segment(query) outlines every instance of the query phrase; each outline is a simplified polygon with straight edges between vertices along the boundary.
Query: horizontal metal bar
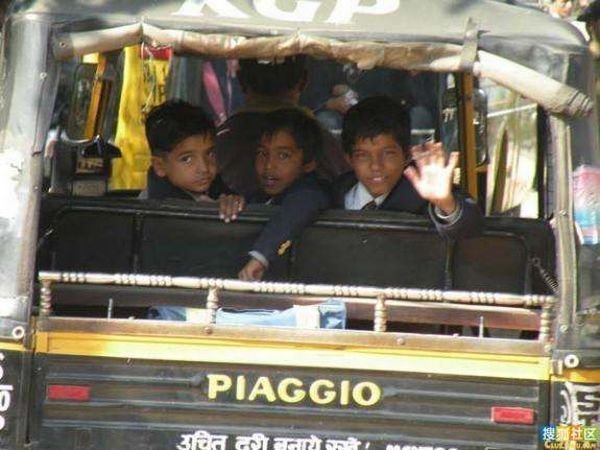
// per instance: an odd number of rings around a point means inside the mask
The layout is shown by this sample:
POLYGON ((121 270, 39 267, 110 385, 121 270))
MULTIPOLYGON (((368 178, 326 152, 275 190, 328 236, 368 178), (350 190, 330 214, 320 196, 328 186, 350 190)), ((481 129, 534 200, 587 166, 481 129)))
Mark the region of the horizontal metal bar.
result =
POLYGON ((358 298, 381 298, 393 300, 406 300, 428 302, 487 305, 532 307, 551 306, 556 300, 555 296, 530 294, 522 295, 506 293, 432 290, 427 289, 359 286, 291 283, 275 282, 252 282, 228 279, 189 277, 174 277, 163 275, 123 274, 89 273, 42 271, 38 273, 40 282, 44 285, 54 282, 64 283, 137 286, 148 287, 175 287, 189 289, 205 289, 216 288, 220 290, 253 293, 299 295, 358 298))
POLYGON ((137 321, 122 319, 92 319, 57 317, 48 317, 40 320, 37 330, 47 332, 72 332, 109 334, 113 335, 144 336, 158 335, 162 337, 184 337, 223 340, 239 340, 261 342, 302 343, 308 345, 322 346, 328 348, 342 349, 346 346, 353 348, 398 348, 430 350, 439 350, 449 352, 483 353, 519 355, 544 355, 544 344, 536 340, 485 338, 458 336, 388 332, 381 333, 353 330, 317 330, 290 328, 208 325, 201 326, 197 323, 190 322, 156 321, 149 320, 137 321))
MULTIPOLYGON (((540 322, 540 310, 501 306, 428 303, 397 300, 386 301, 388 323, 453 325, 468 326, 478 326, 482 318, 486 328, 512 330, 539 330, 540 322)), ((52 288, 52 306, 69 305, 101 306, 103 314, 111 299, 116 312, 121 308, 147 308, 151 306, 180 306, 198 308, 204 308, 207 290, 194 291, 189 289, 94 285, 55 284, 52 288)), ((326 301, 328 297, 275 294, 259 294, 223 291, 219 293, 219 306, 227 308, 254 309, 283 309, 298 305, 307 305, 316 304, 326 301)), ((339 297, 337 299, 346 302, 348 320, 373 320, 374 299, 353 299, 339 297)))

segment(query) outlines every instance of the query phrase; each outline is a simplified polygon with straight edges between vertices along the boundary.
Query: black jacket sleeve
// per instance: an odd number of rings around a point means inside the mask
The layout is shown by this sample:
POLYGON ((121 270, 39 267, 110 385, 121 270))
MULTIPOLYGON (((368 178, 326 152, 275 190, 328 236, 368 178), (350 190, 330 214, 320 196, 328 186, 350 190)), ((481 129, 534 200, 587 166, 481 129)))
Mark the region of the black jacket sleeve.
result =
MULTIPOLYGON (((460 212, 455 219, 451 221, 442 220, 436 213, 433 206, 419 195, 411 183, 406 177, 402 177, 380 206, 380 210, 405 212, 424 215, 428 213, 439 234, 443 237, 454 239, 473 237, 481 233, 484 225, 483 215, 476 202, 457 186, 453 186, 453 192, 460 212)), ((332 191, 334 207, 344 208, 344 196, 357 182, 356 176, 352 173, 347 173, 338 178, 332 186, 332 191)))
POLYGON ((439 234, 444 237, 451 239, 456 239, 472 237, 479 235, 483 229, 484 223, 483 215, 475 200, 470 197, 458 187, 454 187, 453 192, 458 208, 458 215, 453 221, 446 221, 442 219, 435 213, 433 205, 429 204, 429 214, 439 234))
POLYGON ((271 263, 291 245, 287 243, 300 235, 304 228, 312 223, 320 212, 330 206, 330 196, 326 189, 317 179, 310 176, 306 176, 286 190, 279 200, 280 209, 264 228, 252 247, 252 251, 258 252, 271 263))

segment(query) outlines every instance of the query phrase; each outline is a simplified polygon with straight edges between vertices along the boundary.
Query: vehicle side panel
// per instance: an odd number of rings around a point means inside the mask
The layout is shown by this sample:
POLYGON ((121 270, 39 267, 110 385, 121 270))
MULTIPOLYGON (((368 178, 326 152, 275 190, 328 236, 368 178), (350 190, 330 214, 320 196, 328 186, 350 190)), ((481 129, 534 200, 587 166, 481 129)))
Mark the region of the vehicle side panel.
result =
POLYGON ((131 449, 140 448, 184 448, 243 449, 242 437, 262 433, 267 442, 252 448, 261 449, 297 448, 282 444, 282 438, 316 440, 310 450, 335 448, 334 439, 353 443, 361 450, 417 448, 472 449, 538 449, 537 433, 539 426, 547 423, 548 383, 542 380, 525 380, 409 373, 293 367, 251 365, 161 361, 38 354, 34 363, 36 392, 32 434, 33 448, 45 449, 92 448, 131 449), (530 425, 497 424, 489 420, 492 406, 532 408, 536 411, 535 423, 530 425), (48 399, 47 388, 49 384, 89 386, 90 398, 85 401, 48 399), (224 446, 186 446, 186 434, 199 436, 228 436, 224 446))

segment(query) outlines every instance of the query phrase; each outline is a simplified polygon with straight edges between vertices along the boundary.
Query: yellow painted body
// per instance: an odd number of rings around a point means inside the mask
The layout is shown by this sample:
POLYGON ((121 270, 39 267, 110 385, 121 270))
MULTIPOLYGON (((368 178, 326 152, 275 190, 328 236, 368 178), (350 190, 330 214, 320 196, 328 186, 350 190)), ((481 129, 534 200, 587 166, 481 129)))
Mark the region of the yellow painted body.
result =
POLYGON ((277 343, 261 343, 239 340, 162 336, 134 336, 69 332, 38 332, 36 336, 36 351, 41 353, 93 357, 134 358, 153 360, 281 366, 286 367, 306 367, 393 372, 403 372, 463 376, 539 380, 550 380, 550 361, 549 357, 503 355, 476 353, 464 353, 402 349, 349 348, 339 349, 277 343))

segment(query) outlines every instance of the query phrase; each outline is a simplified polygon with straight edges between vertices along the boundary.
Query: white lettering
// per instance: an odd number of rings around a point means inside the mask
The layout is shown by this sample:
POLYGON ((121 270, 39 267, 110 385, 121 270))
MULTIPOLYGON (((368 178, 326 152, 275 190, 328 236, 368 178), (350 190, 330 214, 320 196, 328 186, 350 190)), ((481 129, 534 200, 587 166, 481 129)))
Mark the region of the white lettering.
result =
POLYGON ((260 433, 255 433, 251 436, 236 436, 235 449, 238 450, 268 450, 268 445, 269 439, 264 434, 260 433))
POLYGON ((320 2, 316 2, 312 0, 297 0, 295 8, 291 11, 282 11, 277 5, 277 0, 254 0, 254 5, 258 13, 259 13, 266 17, 278 20, 298 22, 310 22, 314 20, 317 11, 321 5, 320 2))
MULTIPOLYGON (((382 15, 394 12, 400 8, 400 0, 375 0, 374 4, 368 5, 363 4, 364 0, 337 0, 331 14, 325 22, 335 24, 351 24, 355 14, 382 15)), ((277 0, 253 0, 253 5, 257 12, 266 17, 276 20, 296 22, 311 22, 315 20, 316 14, 323 2, 319 0, 296 0, 293 10, 284 10, 278 5, 277 0)), ((202 16, 205 7, 210 8, 217 16, 236 19, 247 19, 251 17, 238 7, 231 3, 231 0, 185 0, 181 7, 173 14, 178 15, 202 16)))
POLYGON ((177 12, 173 13, 176 15, 180 15, 203 16, 202 12, 205 6, 206 6, 213 10, 218 16, 223 17, 239 19, 247 19, 250 17, 232 4, 231 4, 229 0, 186 0, 177 12))
POLYGON ((10 390, 6 390, 0 391, 0 412, 4 412, 7 411, 10 406, 11 402, 11 395, 10 391, 12 391, 12 386, 10 390))
POLYGON ((321 450, 321 446, 322 440, 312 434, 310 438, 294 438, 278 437, 274 438, 274 443, 273 450, 321 450))
POLYGON ((361 14, 382 15, 392 13, 399 9, 400 4, 400 0, 376 0, 376 4, 369 6, 361 5, 362 0, 338 0, 330 16, 327 20, 327 23, 338 24, 347 24, 352 23, 352 19, 355 14, 361 14))
POLYGON ((181 434, 181 442, 175 447, 179 450, 225 450, 228 437, 227 435, 213 435, 203 430, 199 430, 192 434, 181 434))
POLYGON ((348 438, 343 440, 338 440, 328 439, 326 442, 326 450, 358 450, 362 442, 353 437, 348 438))
MULTIPOLYGON (((13 385, 2 384, 0 387, 0 412, 4 413, 6 411, 10 408, 11 402, 11 392, 14 390, 13 385)), ((4 416, 0 414, 0 430, 4 429, 6 422, 4 416)), ((0 364, 0 381, 4 376, 4 367, 0 364)), ((3 353, 0 353, 0 361, 4 361, 5 357, 3 353)))

